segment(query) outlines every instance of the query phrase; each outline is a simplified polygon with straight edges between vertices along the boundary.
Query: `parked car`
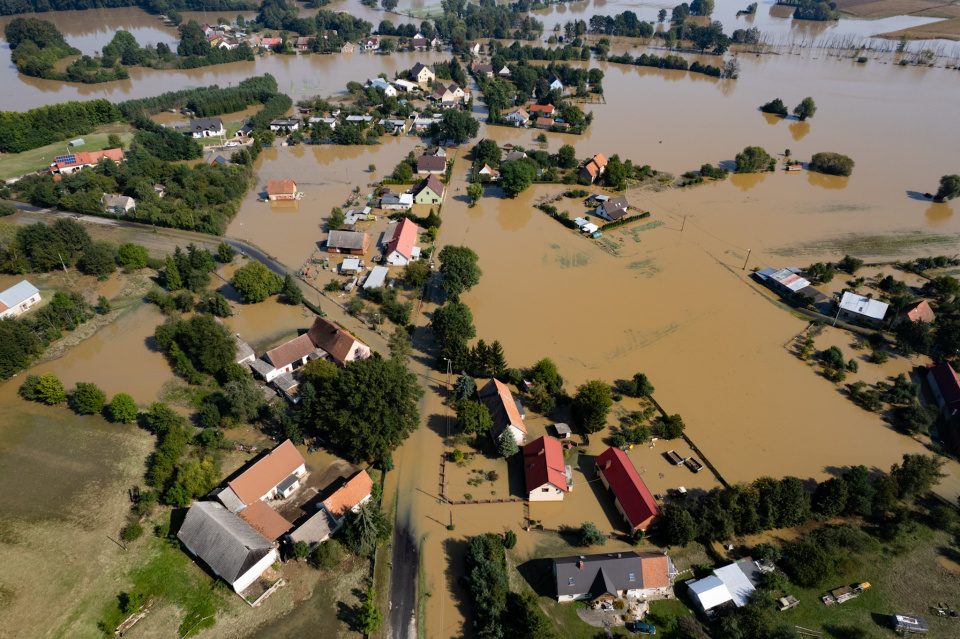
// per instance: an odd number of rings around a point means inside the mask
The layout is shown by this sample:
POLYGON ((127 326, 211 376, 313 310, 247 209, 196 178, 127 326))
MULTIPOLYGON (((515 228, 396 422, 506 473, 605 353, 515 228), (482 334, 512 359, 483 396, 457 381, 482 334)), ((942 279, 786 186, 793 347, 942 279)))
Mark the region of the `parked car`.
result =
POLYGON ((657 631, 655 626, 651 624, 640 622, 629 622, 625 624, 626 629, 632 633, 651 635, 656 635, 657 631))

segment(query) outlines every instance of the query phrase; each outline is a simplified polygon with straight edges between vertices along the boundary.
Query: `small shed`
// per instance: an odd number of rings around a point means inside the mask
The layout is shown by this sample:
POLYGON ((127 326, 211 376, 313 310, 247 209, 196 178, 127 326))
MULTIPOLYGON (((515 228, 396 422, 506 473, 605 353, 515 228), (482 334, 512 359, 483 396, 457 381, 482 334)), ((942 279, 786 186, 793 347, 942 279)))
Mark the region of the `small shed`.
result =
POLYGON ((69 146, 75 147, 77 146, 81 146, 85 144, 85 140, 81 138, 80 139, 76 139, 69 142, 69 146))
POLYGON ((568 424, 563 423, 553 424, 558 437, 562 439, 569 439, 572 433, 571 429, 568 424))
POLYGON ((360 260, 355 258, 349 258, 344 260, 339 269, 339 272, 343 273, 348 272, 356 272, 360 270, 360 260))
POLYGON ((384 285, 386 277, 389 271, 388 267, 377 266, 372 269, 363 286, 364 290, 382 287, 384 285))

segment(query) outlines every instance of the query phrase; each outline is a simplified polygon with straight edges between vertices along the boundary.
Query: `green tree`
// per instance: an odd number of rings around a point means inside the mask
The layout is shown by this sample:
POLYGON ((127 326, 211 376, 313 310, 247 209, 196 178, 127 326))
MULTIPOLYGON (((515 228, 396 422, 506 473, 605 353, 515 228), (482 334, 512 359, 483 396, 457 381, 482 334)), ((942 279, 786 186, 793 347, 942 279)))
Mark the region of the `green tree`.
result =
POLYGON ((557 155, 557 163, 559 167, 567 169, 575 167, 577 164, 576 152, 574 147, 568 144, 564 144, 560 148, 557 155))
MULTIPOLYGON (((376 608, 374 591, 372 587, 367 589, 364 601, 357 613, 355 619, 358 627, 365 635, 369 635, 377 631, 383 622, 383 615, 381 611, 376 608)), ((398 0, 381 0, 385 8, 388 3, 396 6, 398 0)))
POLYGON ((511 195, 515 195, 529 188, 533 183, 536 177, 536 170, 535 166, 523 160, 513 161, 502 164, 500 168, 500 184, 505 191, 511 195))
POLYGON ((117 253, 117 262, 128 271, 146 267, 149 254, 145 247, 131 243, 124 243, 119 246, 117 253))
POLYGON ((780 98, 777 98, 759 107, 762 112, 777 115, 785 118, 788 114, 788 109, 780 98))
POLYGON ((812 501, 812 508, 814 512, 824 519, 835 517, 843 513, 846 508, 849 495, 849 485, 844 479, 834 477, 819 483, 813 494, 812 501))
POLYGON ((736 173, 754 173, 765 170, 768 168, 772 160, 770 156, 763 148, 755 146, 744 147, 742 152, 736 155, 736 173))
POLYGON ((582 547, 599 546, 604 546, 608 538, 591 522, 584 522, 579 531, 579 536, 578 545, 582 547))
POLYGON ((136 404, 132 397, 126 393, 118 393, 112 399, 110 405, 110 414, 113 421, 123 423, 131 423, 136 420, 139 412, 136 404))
POLYGON ((103 316, 109 313, 111 309, 111 305, 108 299, 103 295, 98 296, 97 304, 99 311, 103 316))
POLYGON ((176 364, 178 351, 198 370, 213 374, 217 374, 236 360, 236 341, 228 329, 211 315, 197 314, 186 320, 182 320, 174 324, 159 325, 155 333, 155 339, 159 348, 167 353, 176 364))
POLYGON ((475 161, 479 164, 488 164, 492 166, 496 166, 500 163, 502 152, 496 140, 486 138, 478 143, 474 148, 475 161))
POLYGON ((172 256, 168 255, 166 258, 166 265, 164 271, 164 286, 170 291, 174 291, 183 288, 183 280, 172 256))
POLYGON ((463 372, 456 382, 453 388, 453 397, 455 402, 462 402, 471 398, 477 390, 477 386, 474 378, 463 372))
POLYGON ((563 384, 563 380, 555 363, 549 358, 543 358, 534 364, 530 372, 531 379, 534 383, 545 387, 548 393, 554 394, 561 390, 563 384))
POLYGON ((300 305, 303 301, 303 295, 302 291, 297 283, 291 275, 287 273, 283 281, 283 287, 282 292, 286 303, 290 305, 300 305))
POLYGON ((431 270, 428 261, 424 260, 410 261, 404 268, 403 277, 411 287, 417 289, 423 287, 429 278, 431 270))
POLYGON ((960 175, 952 174, 954 175, 943 175, 940 179, 939 187, 934 199, 938 202, 942 202, 960 196, 960 175))
POLYGON ((203 459, 193 458, 188 460, 178 469, 176 483, 182 486, 186 494, 193 499, 199 498, 208 493, 216 486, 220 478, 220 465, 211 458, 207 457, 203 459))
POLYGON ((248 422, 253 420, 265 405, 264 393, 249 374, 246 378, 227 382, 223 388, 223 403, 221 407, 224 413, 240 422, 248 422))
POLYGON ((685 425, 679 414, 669 415, 663 417, 658 428, 659 435, 666 439, 672 439, 680 437, 685 429, 685 425))
POLYGON ((577 387, 577 392, 573 400, 572 412, 574 417, 587 433, 593 433, 602 430, 606 423, 606 419, 612 403, 612 399, 609 386, 601 380, 594 380, 577 387))
POLYGON ((412 347, 408 333, 401 327, 397 325, 388 340, 388 346, 392 358, 396 359, 404 363, 409 360, 412 353, 412 347))
POLYGON ((895 464, 891 467, 890 476, 896 481, 899 488, 899 496, 903 498, 923 495, 930 491, 932 487, 939 484, 941 479, 947 475, 941 472, 946 460, 940 457, 918 454, 904 454, 900 464, 895 464))
POLYGON ((134 522, 124 527, 121 532, 121 538, 125 541, 130 542, 134 541, 142 536, 144 531, 143 527, 139 522, 134 522))
POLYGON ((251 261, 236 271, 231 282, 246 303, 258 303, 266 300, 269 296, 279 293, 283 288, 284 283, 280 276, 274 273, 261 263, 257 261, 251 261))
POLYGON ((847 501, 845 505, 845 513, 863 516, 869 516, 872 511, 872 501, 874 493, 874 488, 870 481, 870 473, 866 466, 858 465, 850 468, 842 474, 842 479, 847 485, 847 501))
POLYGON ((302 540, 295 543, 292 548, 292 553, 294 557, 298 560, 307 558, 310 553, 310 547, 308 543, 302 540))
POLYGON ((42 402, 49 405, 54 405, 63 402, 67 400, 66 392, 60 380, 52 373, 45 373, 39 376, 35 375, 29 375, 18 391, 24 398, 42 402))
POLYGON ((224 241, 221 241, 218 246, 217 255, 220 262, 226 264, 231 263, 235 255, 235 248, 224 241))
POLYGON ((919 353, 925 355, 929 354, 935 342, 935 336, 929 323, 921 321, 911 321, 903 321, 896 325, 894 329, 897 347, 906 355, 911 355, 914 353, 919 353))
POLYGON ((617 190, 624 190, 626 187, 627 172, 625 167, 618 155, 614 155, 609 160, 604 173, 604 179, 607 185, 617 190))
POLYGON ((107 148, 120 148, 122 149, 124 145, 121 138, 118 134, 112 133, 108 135, 107 148))
POLYGON ((684 547, 696 538, 698 534, 696 523, 690 513, 685 509, 675 504, 667 504, 664 509, 666 521, 666 538, 669 544, 684 547))
POLYGON ((507 428, 503 432, 498 443, 498 452, 502 457, 507 458, 511 457, 519 452, 519 447, 511 429, 507 428))
POLYGON ((929 434, 930 428, 935 422, 939 414, 939 410, 934 406, 924 405, 913 399, 908 405, 896 407, 894 411, 895 421, 898 427, 911 433, 929 434))
MULTIPOLYGON (((447 245, 440 251, 438 256, 441 262, 440 271, 442 275, 441 287, 451 300, 457 301, 461 293, 471 290, 479 282, 482 272, 477 263, 479 258, 473 250, 464 246, 447 245)), ((464 339, 471 339, 472 335, 464 339)))
POLYGON ((227 317, 231 315, 232 311, 226 298, 218 292, 214 292, 206 297, 203 302, 203 307, 204 311, 218 317, 227 317))
POLYGON ((469 111, 463 111, 456 109, 445 109, 440 121, 431 125, 431 134, 435 139, 444 140, 451 140, 456 144, 462 144, 468 139, 477 135, 479 128, 479 124, 469 111))
POLYGON ((864 265, 864 261, 860 259, 852 257, 850 255, 846 255, 838 262, 837 267, 841 270, 853 275, 864 265))
POLYGON ((633 378, 633 381, 636 386, 637 397, 651 397, 654 391, 654 387, 645 374, 641 373, 636 373, 633 378))
POLYGON ((462 432, 471 434, 485 435, 493 425, 493 421, 489 412, 486 406, 475 401, 469 400, 459 402, 457 406, 457 420, 462 432))
POLYGON ((473 323, 473 315, 468 305, 456 301, 446 303, 435 310, 430 325, 434 333, 434 340, 442 349, 446 349, 451 343, 472 339, 477 334, 473 323))
POLYGON ((81 414, 93 414, 101 412, 106 404, 106 397, 104 393, 96 384, 81 382, 77 382, 72 395, 72 403, 75 410, 81 414))
POLYGON ((116 271, 116 252, 113 245, 107 242, 95 242, 90 244, 86 247, 77 263, 77 268, 85 274, 94 276, 101 280, 105 280, 108 275, 116 271))
POLYGON ((815 114, 817 108, 812 97, 806 97, 794 108, 793 113, 797 116, 800 121, 804 121, 815 114))
POLYGON ((357 512, 350 512, 346 514, 342 530, 342 536, 345 544, 355 555, 366 557, 372 556, 380 542, 387 541, 392 533, 392 525, 380 507, 379 503, 369 500, 361 505, 357 512))
POLYGON ((661 9, 658 13, 658 21, 659 23, 663 23, 666 19, 668 14, 666 9, 661 9))
POLYGON ((467 194, 470 199, 472 203, 476 203, 483 195, 483 186, 479 183, 474 182, 469 184, 467 188, 467 194))
POLYGON ((834 569, 834 564, 827 552, 821 545, 811 541, 803 541, 791 546, 787 554, 788 558, 786 566, 793 581, 799 585, 808 588, 816 586, 820 583, 826 581, 832 577, 834 569))
POLYGON ((813 155, 808 166, 813 170, 832 175, 847 176, 851 175, 855 162, 847 156, 838 153, 830 152, 820 152, 813 155))
POLYGON ((346 219, 345 215, 340 207, 335 207, 331 209, 331 214, 326 225, 328 231, 339 230, 344 224, 346 219))
POLYGON ((491 375, 496 376, 500 375, 507 369, 507 363, 502 345, 499 341, 495 341, 491 344, 489 358, 489 371, 491 375))

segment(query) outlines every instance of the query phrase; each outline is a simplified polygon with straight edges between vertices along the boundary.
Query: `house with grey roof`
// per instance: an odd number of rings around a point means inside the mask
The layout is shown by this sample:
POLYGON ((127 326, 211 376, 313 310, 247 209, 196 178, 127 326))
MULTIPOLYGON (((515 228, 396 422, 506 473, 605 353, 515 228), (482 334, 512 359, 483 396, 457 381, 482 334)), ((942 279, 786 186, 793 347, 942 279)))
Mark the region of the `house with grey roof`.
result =
POLYGON ((101 198, 101 202, 106 212, 122 215, 136 208, 136 201, 132 198, 127 196, 115 194, 108 194, 104 193, 101 198))
POLYGON ((609 199, 601 203, 595 210, 596 214, 606 220, 611 221, 617 220, 625 216, 628 212, 629 206, 626 196, 620 196, 615 198, 609 199))
POLYGON ((601 601, 622 598, 637 598, 671 594, 677 572, 672 560, 668 555, 658 552, 630 552, 612 553, 563 557, 553 559, 553 570, 558 602, 581 600, 601 601))
POLYGON ((279 560, 276 545, 266 539, 245 521, 215 501, 196 502, 191 506, 177 535, 189 552, 204 562, 216 574, 225 580, 237 593, 245 590, 270 566, 279 560))
POLYGON ((198 138, 222 136, 225 132, 221 118, 200 118, 190 120, 189 125, 189 129, 193 138, 198 138))

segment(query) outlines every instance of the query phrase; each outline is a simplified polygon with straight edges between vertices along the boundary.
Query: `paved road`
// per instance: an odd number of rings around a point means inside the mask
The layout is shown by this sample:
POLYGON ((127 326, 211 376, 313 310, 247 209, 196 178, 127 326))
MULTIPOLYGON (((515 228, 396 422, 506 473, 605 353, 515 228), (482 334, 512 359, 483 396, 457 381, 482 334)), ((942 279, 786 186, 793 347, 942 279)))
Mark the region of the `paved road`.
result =
POLYGON ((416 541, 408 527, 397 525, 394 530, 393 545, 391 557, 391 574, 389 608, 387 615, 388 638, 393 639, 416 639, 418 597, 419 553, 416 541))

